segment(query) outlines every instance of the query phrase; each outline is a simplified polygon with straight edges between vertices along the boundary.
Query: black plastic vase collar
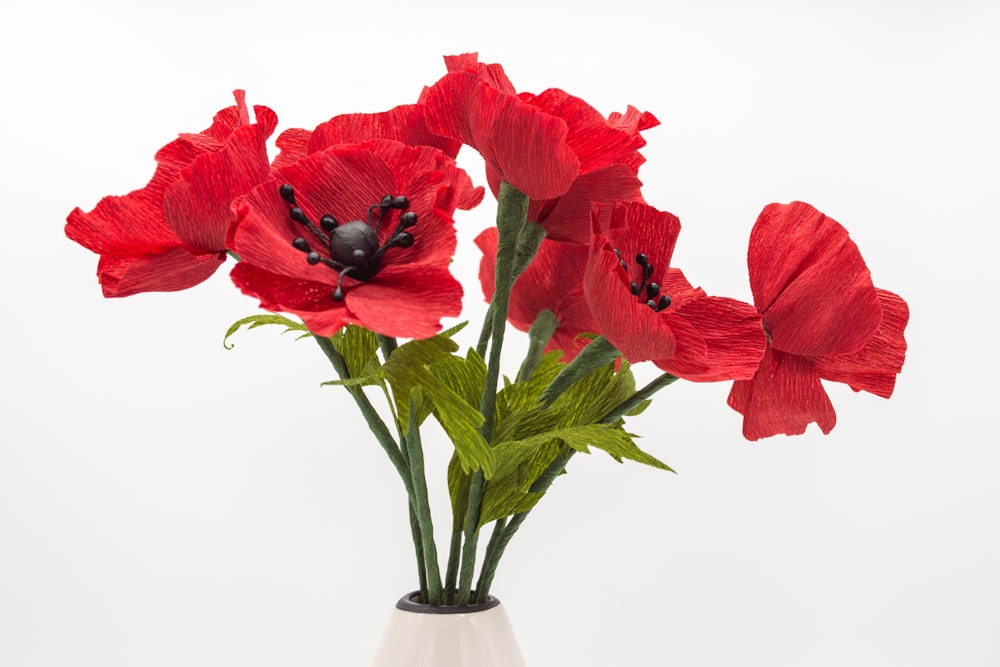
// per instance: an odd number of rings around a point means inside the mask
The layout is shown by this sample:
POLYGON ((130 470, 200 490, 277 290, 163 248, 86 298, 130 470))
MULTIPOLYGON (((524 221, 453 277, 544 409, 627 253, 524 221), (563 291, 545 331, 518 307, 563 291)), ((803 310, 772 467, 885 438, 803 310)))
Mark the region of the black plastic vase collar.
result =
POLYGON ((482 612, 500 605, 500 600, 489 594, 486 602, 467 605, 454 605, 432 606, 418 601, 420 597, 420 591, 414 591, 403 596, 396 604, 396 608, 400 610, 413 613, 434 614, 458 614, 482 612))

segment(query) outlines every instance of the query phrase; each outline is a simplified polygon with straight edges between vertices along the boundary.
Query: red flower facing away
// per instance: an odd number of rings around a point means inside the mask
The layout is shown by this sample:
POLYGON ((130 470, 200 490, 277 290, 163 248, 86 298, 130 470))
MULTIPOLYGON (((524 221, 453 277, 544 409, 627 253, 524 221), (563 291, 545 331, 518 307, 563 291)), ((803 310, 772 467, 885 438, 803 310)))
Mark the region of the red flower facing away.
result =
POLYGON ((644 143, 638 132, 658 124, 653 115, 630 108, 626 114, 613 114, 608 120, 582 100, 557 89, 549 89, 538 95, 523 93, 518 95, 499 64, 480 64, 475 53, 445 58, 449 73, 424 92, 421 101, 427 106, 427 124, 431 131, 472 146, 484 157, 490 182, 496 192, 501 179, 530 197, 534 208, 528 218, 542 224, 556 204, 552 200, 567 194, 577 178, 614 166, 608 173, 582 184, 576 198, 586 200, 574 207, 570 201, 566 202, 570 211, 555 215, 550 224, 561 239, 584 243, 588 241, 590 202, 597 198, 586 198, 585 188, 609 198, 616 193, 623 199, 635 200, 638 195, 638 182, 634 175, 642 159, 637 151, 644 143), (576 221, 576 229, 564 230, 566 218, 576 221), (584 215, 572 217, 570 213, 581 206, 584 215))
POLYGON ((151 291, 177 291, 196 285, 210 276, 225 259, 227 229, 235 218, 229 204, 235 197, 245 193, 266 178, 269 168, 265 143, 277 124, 276 115, 267 107, 255 106, 256 123, 251 125, 243 91, 234 92, 237 104, 216 114, 212 126, 199 134, 183 134, 156 153, 157 168, 150 182, 143 188, 124 196, 106 196, 88 214, 77 208, 69 214, 65 231, 68 237, 100 255, 98 275, 105 297, 117 297, 151 291))
POLYGON ((242 258, 232 272, 233 281, 246 293, 258 297, 263 308, 296 313, 317 335, 331 335, 347 323, 358 324, 385 335, 422 339, 440 331, 440 319, 460 314, 462 289, 448 269, 456 244, 452 215, 459 202, 470 201, 472 186, 468 176, 446 155, 428 146, 411 147, 395 141, 377 140, 355 145, 341 144, 313 153, 296 162, 276 170, 275 176, 236 202, 237 222, 231 233, 231 247, 242 258))
POLYGON ((671 214, 640 203, 618 203, 612 212, 608 229, 602 228, 595 213, 595 234, 584 275, 584 292, 600 334, 606 338, 632 363, 650 360, 665 371, 689 380, 708 381, 751 377, 758 365, 765 343, 759 317, 752 306, 733 299, 707 296, 703 290, 692 287, 678 270, 668 267, 680 227, 680 221, 671 214))
MULTIPOLYGON (((598 331, 583 294, 582 279, 588 253, 587 246, 564 243, 543 239, 535 257, 516 281, 511 292, 507 319, 517 329, 528 331, 540 311, 548 309, 556 315, 557 327, 544 352, 559 350, 563 352, 562 362, 570 362, 589 341, 579 335, 598 331)), ((496 227, 489 227, 474 240, 483 253, 479 275, 486 300, 491 302, 495 287, 495 272, 498 235, 496 227)))
POLYGON ((744 416, 743 435, 751 441, 781 433, 790 435, 803 433, 810 422, 816 422, 825 434, 836 424, 836 415, 820 379, 847 383, 856 391, 864 390, 886 398, 890 396, 904 360, 906 347, 904 331, 909 315, 906 302, 893 293, 875 288, 859 251, 842 226, 806 203, 796 202, 787 205, 771 204, 762 211, 751 233, 748 259, 751 287, 770 343, 754 378, 734 383, 728 403, 744 416))

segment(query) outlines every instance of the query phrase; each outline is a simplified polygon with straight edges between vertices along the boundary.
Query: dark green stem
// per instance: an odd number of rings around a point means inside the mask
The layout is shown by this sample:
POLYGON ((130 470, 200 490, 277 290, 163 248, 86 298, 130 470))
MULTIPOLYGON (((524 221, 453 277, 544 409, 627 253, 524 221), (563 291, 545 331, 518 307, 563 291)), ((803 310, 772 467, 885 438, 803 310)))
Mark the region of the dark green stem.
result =
POLYGON ((421 537, 423 557, 427 578, 427 595, 423 600, 433 606, 440 606, 442 593, 441 580, 436 547, 433 534, 433 526, 425 476, 422 446, 419 429, 418 405, 420 391, 416 388, 410 397, 409 416, 409 429, 405 440, 414 491, 414 501, 412 505, 415 510, 421 537))
MULTIPOLYGON (((374 436, 386 453, 401 479, 409 499, 413 497, 413 490, 410 471, 399 447, 381 417, 374 408, 360 387, 356 386, 344 386, 353 397, 374 436)), ((350 375, 346 363, 329 338, 321 336, 313 336, 328 358, 341 379, 349 379, 350 375)))
MULTIPOLYGON (((495 275, 494 292, 489 313, 492 317, 491 334, 487 372, 480 404, 480 411, 485 419, 479 431, 486 442, 490 442, 496 412, 496 392, 499 379, 501 355, 511 288, 515 279, 514 268, 519 236, 526 223, 529 200, 528 196, 502 181, 499 191, 497 217, 498 240, 495 275)), ((469 602, 476 557, 484 482, 484 474, 481 468, 473 472, 465 517, 464 543, 462 553, 457 604, 463 605, 469 602)))
POLYGON ((460 526, 452 529, 450 544, 448 563, 444 585, 444 593, 445 599, 454 604, 458 579, 459 564, 461 553, 463 531, 460 526))

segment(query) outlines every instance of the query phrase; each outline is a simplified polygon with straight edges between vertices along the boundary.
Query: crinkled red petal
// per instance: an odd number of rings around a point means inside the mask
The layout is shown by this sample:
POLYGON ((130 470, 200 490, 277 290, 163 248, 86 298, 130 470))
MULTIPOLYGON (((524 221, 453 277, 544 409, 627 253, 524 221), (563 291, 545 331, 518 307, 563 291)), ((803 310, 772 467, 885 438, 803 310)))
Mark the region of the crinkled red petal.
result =
POLYGON ((441 318, 456 317, 461 313, 462 286, 445 268, 392 266, 384 268, 369 283, 360 283, 354 288, 346 291, 345 298, 348 307, 363 325, 375 332, 389 336, 409 338, 427 338, 441 331, 441 318))
POLYGON ((748 256, 750 279, 756 306, 764 318, 764 324, 774 348, 805 356, 834 356, 858 351, 870 340, 879 326, 882 309, 868 270, 858 250, 843 227, 808 204, 795 202, 787 205, 771 204, 760 215, 751 234, 748 256))
POLYGON ((624 165, 618 164, 603 167, 575 179, 569 190, 559 198, 547 200, 532 200, 529 205, 528 219, 536 222, 546 228, 546 239, 589 245, 592 225, 591 212, 595 201, 604 204, 598 213, 602 226, 606 227, 613 210, 613 204, 618 201, 625 202, 643 202, 641 191, 642 184, 632 169, 624 165))
POLYGON ((487 84, 478 73, 458 71, 446 75, 425 92, 427 125, 432 132, 472 146, 495 168, 510 185, 532 198, 544 199, 560 196, 568 190, 579 170, 580 161, 567 142, 567 127, 565 122, 487 84))
POLYGON ((204 254, 194 255, 185 249, 177 247, 149 257, 125 257, 103 254, 100 259, 97 273, 105 297, 124 297, 143 292, 170 292, 190 288, 206 280, 225 260, 225 254, 204 254))
POLYGON ((623 273, 613 247, 603 235, 595 239, 595 245, 591 248, 585 271, 583 285, 587 303, 596 323, 598 331, 632 363, 656 359, 667 359, 675 354, 675 336, 669 325, 654 310, 639 302, 629 291, 628 277, 623 273))
POLYGON ((181 171, 180 178, 167 189, 163 201, 166 218, 178 237, 193 251, 218 252, 226 248, 226 234, 235 217, 231 208, 231 200, 246 193, 266 178, 270 169, 266 142, 276 127, 277 117, 269 108, 255 106, 256 123, 237 128, 231 132, 220 150, 200 155, 181 171))
POLYGON ((581 175, 609 165, 622 163, 637 168, 636 151, 646 143, 637 131, 627 131, 612 125, 595 109, 583 100, 554 87, 537 95, 522 92, 518 97, 547 114, 560 118, 566 122, 569 131, 566 140, 579 159, 579 171, 581 175))
POLYGON ((836 424, 836 414, 820 381, 820 377, 808 359, 794 354, 787 354, 769 346, 762 359, 758 371, 752 379, 734 382, 728 400, 729 405, 744 416, 743 435, 749 440, 756 440, 778 434, 795 435, 804 433, 809 423, 816 422, 824 434, 829 432, 836 424))
POLYGON ((704 357, 698 348, 691 350, 679 340, 674 358, 654 361, 660 369, 688 380, 701 381, 745 380, 754 377, 766 346, 766 339, 761 327, 760 317, 755 308, 749 304, 724 297, 701 297, 672 305, 662 312, 676 335, 679 329, 676 320, 683 320, 693 328, 703 343, 704 357))
POLYGON ((832 357, 820 357, 812 360, 822 379, 849 384, 856 392, 863 390, 888 399, 894 390, 896 376, 901 370, 905 359, 906 345, 904 330, 908 321, 909 312, 906 302, 896 294, 878 288, 878 293, 883 310, 882 320, 879 328, 869 342, 857 353, 832 357))

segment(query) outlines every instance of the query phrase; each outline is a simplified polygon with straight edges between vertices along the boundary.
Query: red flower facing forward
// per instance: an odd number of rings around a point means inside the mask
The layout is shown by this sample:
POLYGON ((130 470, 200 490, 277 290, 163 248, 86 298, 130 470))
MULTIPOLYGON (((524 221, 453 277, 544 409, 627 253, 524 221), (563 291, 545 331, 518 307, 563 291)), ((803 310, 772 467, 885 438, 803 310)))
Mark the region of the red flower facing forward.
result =
POLYGON ((836 415, 820 379, 847 383, 856 391, 864 390, 886 398, 890 396, 904 360, 906 345, 903 334, 908 318, 907 304, 895 294, 875 288, 859 251, 842 226, 804 202, 794 202, 787 205, 771 204, 762 211, 751 233, 748 259, 751 287, 770 344, 753 379, 734 383, 728 403, 744 416, 743 434, 750 441, 781 433, 791 435, 803 433, 810 422, 816 422, 825 434, 836 424, 836 415))
MULTIPOLYGON (((570 362, 588 342, 581 334, 597 332, 597 327, 583 294, 582 279, 589 248, 581 245, 561 243, 543 238, 535 257, 516 281, 511 292, 507 319, 518 330, 528 331, 540 312, 547 309, 556 315, 557 327, 544 352, 559 350, 563 352, 562 362, 570 362)), ((479 275, 486 301, 491 301, 494 293, 498 233, 496 227, 489 227, 474 240, 483 253, 479 275)))
POLYGON ((425 338, 439 332, 441 318, 460 314, 462 287, 447 271, 457 242, 451 215, 459 202, 470 200, 471 181, 449 156, 427 146, 410 147, 396 141, 378 140, 355 145, 340 144, 317 152, 278 170, 275 176, 236 202, 237 222, 231 233, 231 246, 242 260, 232 271, 233 281, 246 293, 259 298, 263 308, 296 313, 317 335, 331 335, 348 323, 359 324, 381 334, 411 338, 425 338))
POLYGON ((650 360, 667 372, 689 380, 710 381, 752 377, 766 345, 759 317, 752 306, 733 299, 707 296, 703 290, 692 287, 678 270, 668 267, 680 228, 680 221, 671 214, 640 203, 619 203, 614 207, 608 229, 602 229, 595 213, 595 234, 584 275, 584 293, 600 332, 632 363, 650 360))
POLYGON ((237 104, 216 114, 212 126, 199 134, 183 134, 156 153, 157 168, 150 182, 143 188, 127 195, 104 197, 89 214, 77 208, 67 218, 66 233, 68 237, 100 255, 98 275, 105 297, 119 297, 147 291, 177 291, 196 285, 209 277, 225 259, 227 229, 235 217, 230 207, 231 201, 265 179, 269 169, 265 143, 277 124, 276 115, 267 107, 255 106, 256 124, 250 123, 243 90, 234 92, 237 104))

